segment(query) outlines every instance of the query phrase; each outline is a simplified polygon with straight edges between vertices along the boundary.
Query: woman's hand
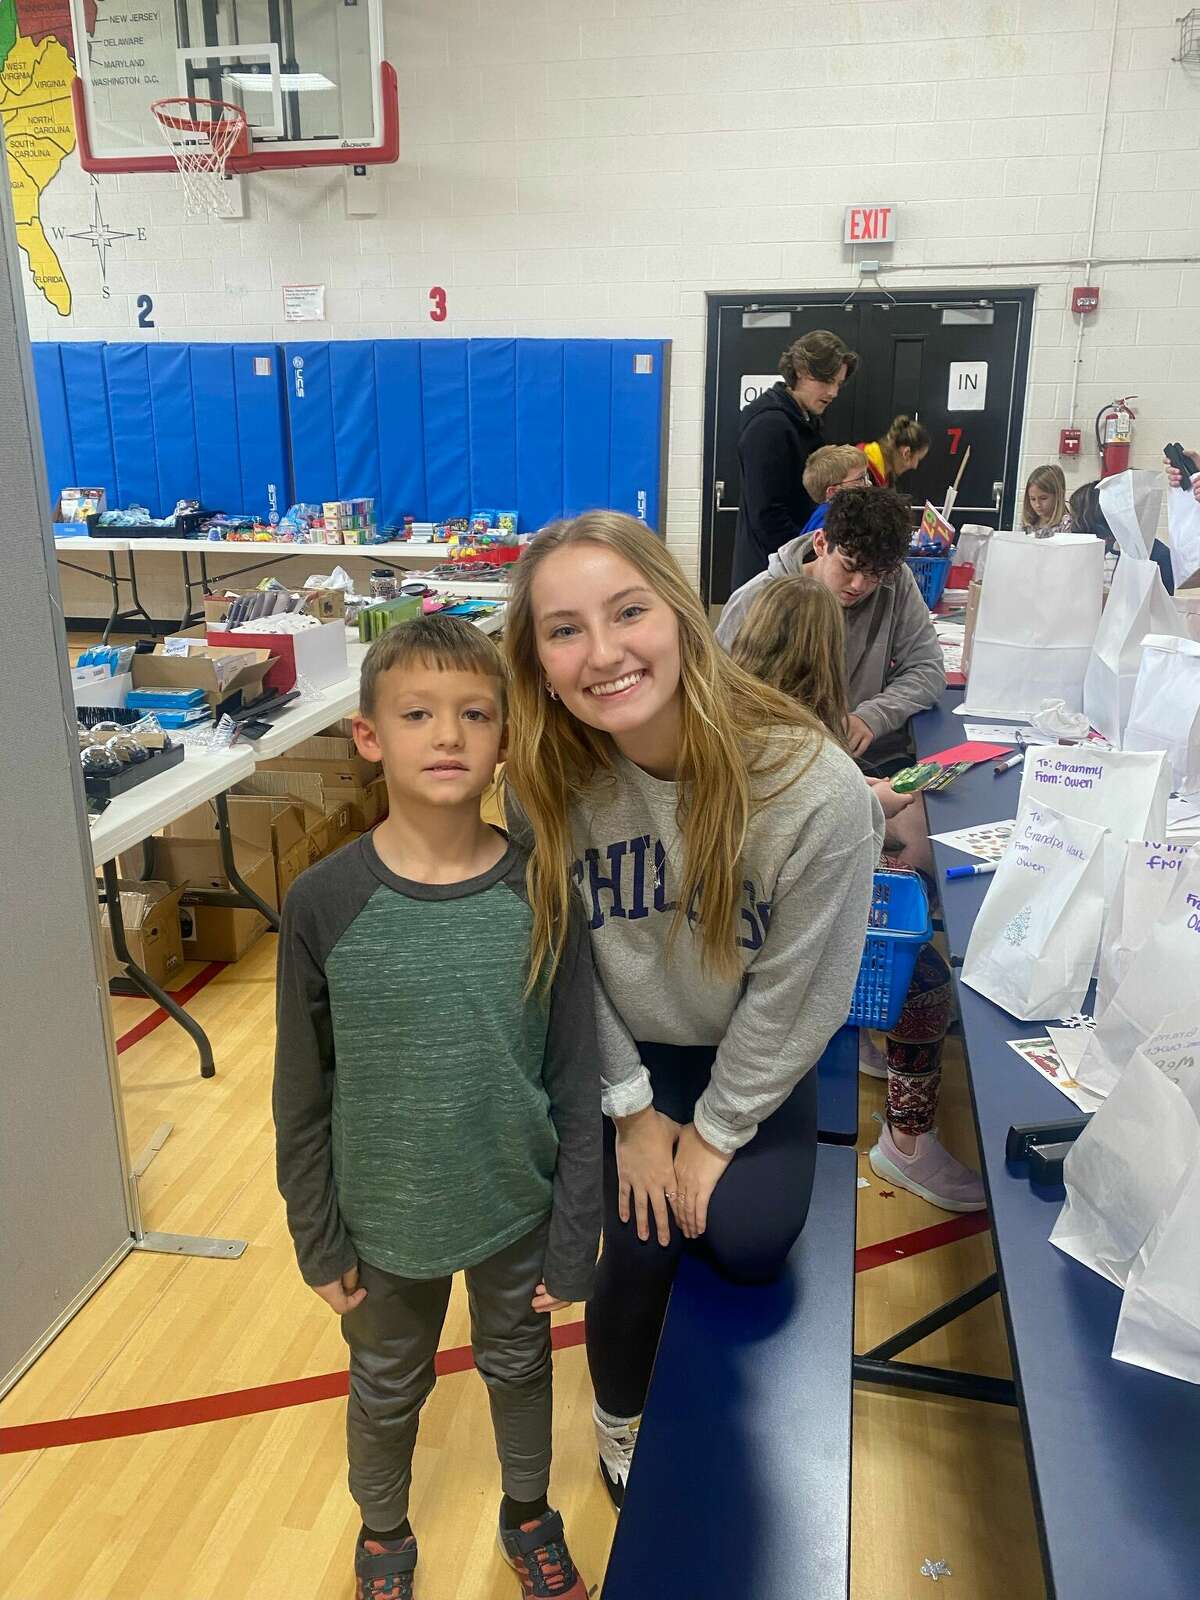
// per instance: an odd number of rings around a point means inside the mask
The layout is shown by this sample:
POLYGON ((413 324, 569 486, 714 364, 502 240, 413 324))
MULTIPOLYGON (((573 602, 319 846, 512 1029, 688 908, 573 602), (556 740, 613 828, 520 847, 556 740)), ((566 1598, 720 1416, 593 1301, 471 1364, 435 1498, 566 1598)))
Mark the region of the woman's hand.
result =
POLYGON ((651 1106, 630 1116, 615 1118, 616 1150, 619 1184, 619 1214, 622 1222, 629 1223, 631 1213, 636 1216, 638 1237, 645 1242, 650 1238, 650 1212, 654 1217, 658 1241, 664 1247, 670 1239, 667 1193, 675 1190, 673 1155, 681 1126, 651 1106))
POLYGON ((698 1238, 706 1229, 708 1203, 713 1191, 732 1159, 732 1155, 720 1151, 705 1141, 697 1132, 694 1124, 687 1124, 680 1132, 675 1153, 672 1205, 679 1226, 686 1238, 698 1238))
MULTIPOLYGON (((1184 452, 1185 456, 1192 468, 1192 479, 1191 490, 1195 498, 1200 502, 1200 463, 1196 452, 1184 452)), ((1176 488, 1181 487, 1181 476, 1178 469, 1168 463, 1165 468, 1170 486, 1176 488)))
POLYGON ((867 781, 880 803, 885 819, 892 819, 915 802, 917 798, 917 792, 898 794, 893 788, 889 780, 868 778, 867 781))

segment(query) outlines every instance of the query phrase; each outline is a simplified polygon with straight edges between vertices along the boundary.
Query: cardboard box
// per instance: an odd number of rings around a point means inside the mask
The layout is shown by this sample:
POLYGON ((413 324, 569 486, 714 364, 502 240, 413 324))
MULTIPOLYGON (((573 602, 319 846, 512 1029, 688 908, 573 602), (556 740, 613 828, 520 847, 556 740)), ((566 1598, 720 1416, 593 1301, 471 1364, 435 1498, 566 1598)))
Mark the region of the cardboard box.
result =
POLYGON ((269 798, 291 802, 297 809, 302 830, 307 834, 314 824, 326 814, 328 808, 325 787, 320 776, 307 771, 275 772, 263 770, 266 764, 260 763, 253 775, 237 786, 239 795, 269 798))
POLYGON ((302 872, 315 863, 314 844, 313 840, 306 836, 300 843, 287 852, 277 863, 277 892, 279 905, 282 906, 292 885, 302 872))
MULTIPOLYGON (((189 891, 183 890, 179 914, 183 950, 188 959, 205 962, 217 961, 237 962, 267 930, 268 922, 256 909, 206 905, 194 899, 189 891)), ((251 866, 243 868, 239 862, 239 870, 247 885, 272 907, 277 900, 275 865, 270 855, 261 855, 251 866)), ((217 881, 210 881, 210 886, 216 888, 229 887, 220 871, 218 862, 217 881)))
MULTIPOLYGON (((345 594, 339 590, 314 589, 301 591, 297 589, 292 593, 303 593, 302 613, 316 617, 322 622, 345 617, 345 594)), ((258 590, 235 590, 231 589, 219 595, 205 595, 203 601, 204 620, 206 628, 219 629, 227 620, 230 610, 237 599, 259 592, 258 590)))
POLYGON ((165 688, 203 690, 210 709, 214 711, 238 690, 247 702, 260 695, 270 663, 270 652, 264 649, 218 648, 200 645, 185 656, 164 654, 161 645, 154 653, 134 655, 132 666, 133 688, 137 690, 165 688))
POLYGON ((961 669, 964 675, 969 677, 972 648, 982 588, 982 580, 976 579, 970 583, 964 622, 964 636, 961 660, 961 669))
MULTIPOLYGON (((119 882, 122 920, 131 957, 159 987, 165 987, 169 979, 181 970, 184 962, 180 925, 180 903, 182 891, 166 881, 119 882)), ((101 923, 109 978, 122 975, 125 969, 118 961, 112 944, 107 907, 101 906, 101 923)))
MULTIPOLYGON (((155 878, 183 888, 185 904, 193 902, 195 893, 207 890, 228 890, 229 886, 220 858, 219 843, 214 839, 188 839, 160 836, 152 841, 155 878)), ((248 871, 234 855, 240 875, 253 887, 248 873, 259 869, 263 856, 259 854, 248 863, 248 871)), ((273 887, 269 885, 267 890, 257 889, 262 898, 275 910, 277 903, 273 887)))
POLYGON ((283 693, 293 688, 300 676, 318 690, 340 682, 350 675, 347 651, 347 636, 344 622, 339 619, 295 633, 256 632, 224 632, 205 627, 208 646, 223 649, 254 647, 268 652, 273 657, 264 679, 267 688, 283 693))
POLYGON ((358 755, 353 739, 347 734, 327 732, 300 742, 290 750, 286 756, 260 763, 258 770, 285 773, 308 772, 319 777, 327 790, 364 790, 381 775, 380 763, 366 760, 358 755))
MULTIPOLYGON (((274 861, 305 837, 306 825, 301 806, 289 800, 257 795, 244 795, 234 792, 227 799, 231 839, 235 863, 240 871, 257 862, 262 855, 270 855, 274 861)), ((180 817, 163 829, 164 838, 216 842, 219 852, 219 828, 215 803, 208 802, 180 817)))
POLYGON ((347 806, 350 833, 363 833, 374 827, 388 812, 388 799, 385 780, 380 777, 364 788, 338 791, 340 797, 347 806))

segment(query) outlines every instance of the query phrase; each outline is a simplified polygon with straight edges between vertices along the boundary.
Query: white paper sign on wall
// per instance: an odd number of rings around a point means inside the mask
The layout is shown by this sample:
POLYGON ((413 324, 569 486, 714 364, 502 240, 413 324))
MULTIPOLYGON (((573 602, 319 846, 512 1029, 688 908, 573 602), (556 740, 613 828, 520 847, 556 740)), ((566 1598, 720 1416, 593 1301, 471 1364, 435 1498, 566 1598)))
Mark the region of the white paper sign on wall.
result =
POLYGON ((744 409, 761 395, 773 387, 780 379, 778 372, 764 375, 743 375, 740 379, 740 402, 739 409, 744 409))
POLYGON ((325 284, 312 284, 308 285, 286 285, 282 287, 284 320, 303 321, 320 321, 325 319, 325 284))
POLYGON ((988 363, 983 361, 970 362, 952 362, 949 367, 947 411, 983 411, 986 406, 988 363))

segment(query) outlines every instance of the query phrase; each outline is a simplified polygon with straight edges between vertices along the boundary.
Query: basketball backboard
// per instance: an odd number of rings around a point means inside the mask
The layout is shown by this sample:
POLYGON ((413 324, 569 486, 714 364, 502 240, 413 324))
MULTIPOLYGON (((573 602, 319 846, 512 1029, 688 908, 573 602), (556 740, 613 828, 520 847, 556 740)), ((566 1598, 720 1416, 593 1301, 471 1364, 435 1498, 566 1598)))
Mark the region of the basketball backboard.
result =
POLYGON ((230 159, 229 172, 313 165, 352 165, 398 159, 398 121, 395 72, 383 58, 381 0, 129 0, 71 0, 78 70, 74 91, 80 160, 88 171, 172 171, 176 163, 164 152, 150 104, 164 97, 183 96, 228 102, 244 110, 250 131, 250 152, 230 159))

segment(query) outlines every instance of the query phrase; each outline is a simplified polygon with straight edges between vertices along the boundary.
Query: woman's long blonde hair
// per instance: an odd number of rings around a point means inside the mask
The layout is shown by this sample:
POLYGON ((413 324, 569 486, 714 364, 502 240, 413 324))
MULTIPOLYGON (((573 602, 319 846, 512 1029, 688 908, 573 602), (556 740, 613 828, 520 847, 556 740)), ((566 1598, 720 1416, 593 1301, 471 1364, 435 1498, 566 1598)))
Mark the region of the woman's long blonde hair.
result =
POLYGON ((1029 528, 1049 527, 1059 525, 1067 516, 1067 501, 1065 475, 1057 464, 1047 464, 1035 468, 1028 478, 1022 506, 1022 527, 1029 528), (1053 508, 1044 521, 1033 510, 1030 498, 1030 490, 1035 487, 1054 496, 1053 508))
POLYGON ((844 618, 840 603, 818 579, 796 574, 771 580, 759 589, 729 650, 734 661, 758 679, 796 700, 813 713, 836 741, 845 744, 848 703, 845 666, 844 618))
POLYGON ((795 728, 814 759, 823 731, 810 711, 751 676, 717 646, 701 601, 660 539, 634 518, 613 511, 593 511, 548 527, 528 547, 515 569, 504 640, 511 669, 508 776, 535 835, 527 880, 533 913, 532 974, 552 972, 561 954, 569 912, 572 845, 569 811, 572 800, 601 774, 614 774, 617 752, 611 738, 579 721, 547 691, 538 650, 532 594, 540 565, 553 553, 584 542, 605 546, 630 563, 676 616, 679 630, 681 743, 675 776, 679 791, 678 820, 684 844, 684 861, 669 942, 674 940, 692 910, 696 912, 704 967, 724 979, 739 974, 736 937, 742 886, 741 856, 753 808, 776 797, 755 787, 754 778, 779 770, 792 751, 771 760, 766 753, 766 734, 776 724, 795 728))

